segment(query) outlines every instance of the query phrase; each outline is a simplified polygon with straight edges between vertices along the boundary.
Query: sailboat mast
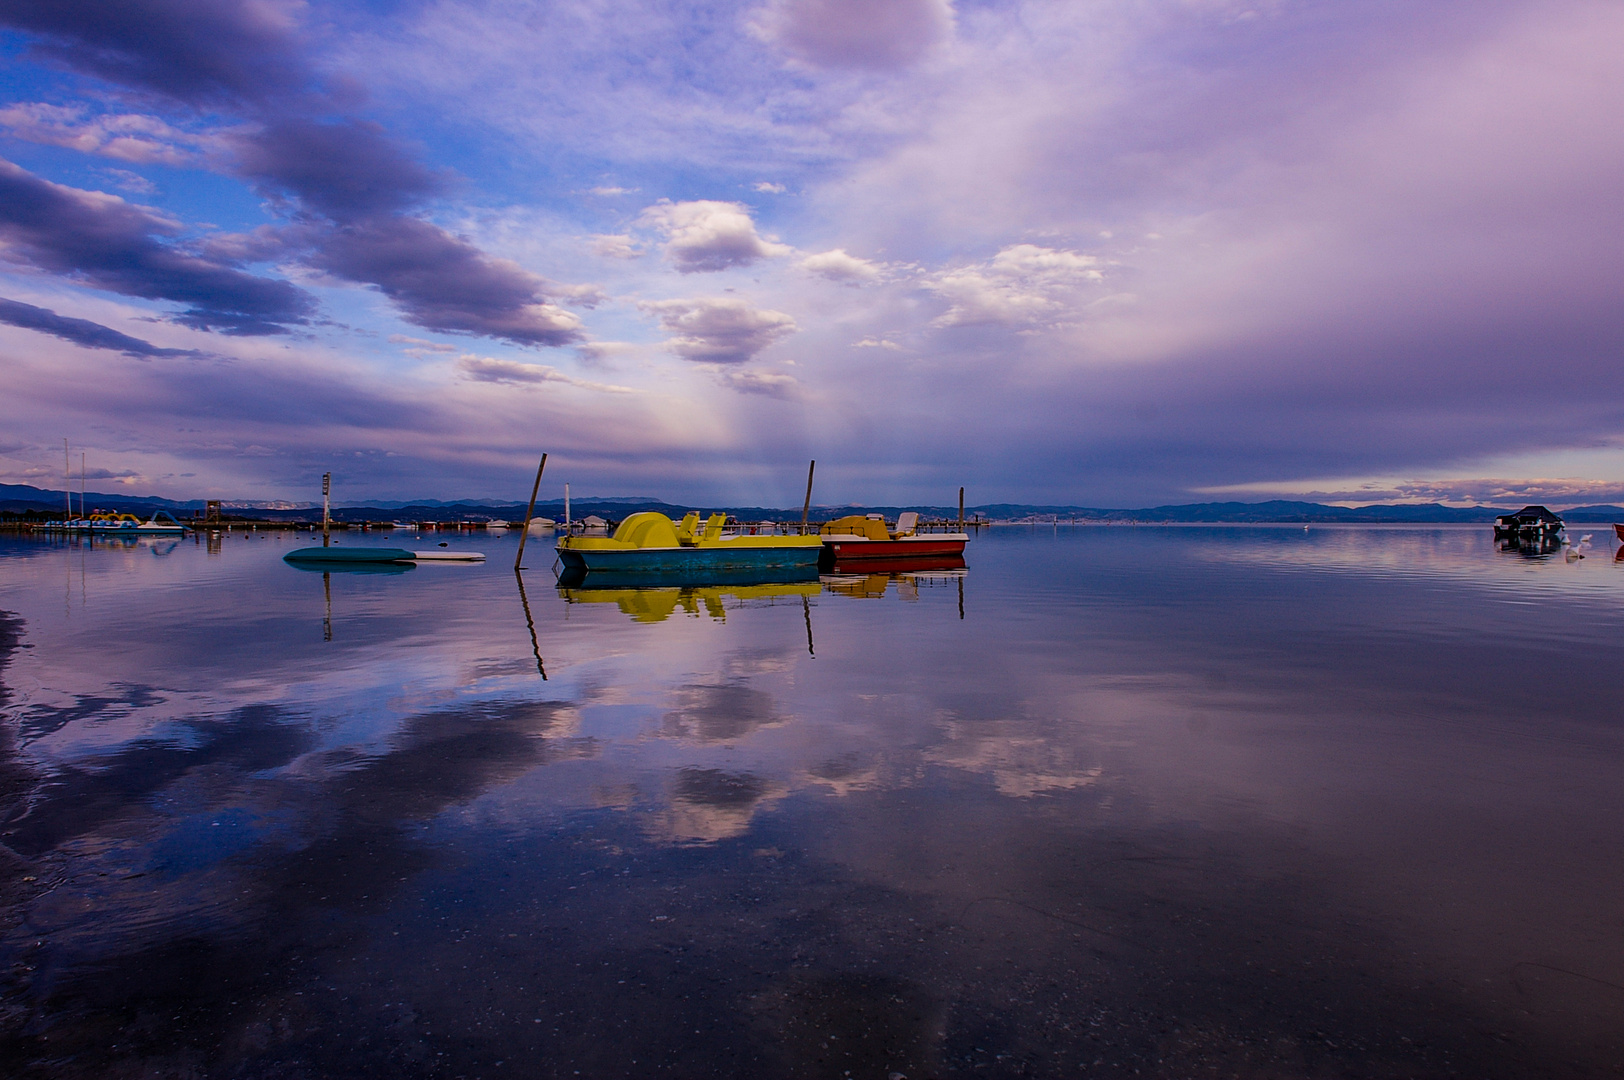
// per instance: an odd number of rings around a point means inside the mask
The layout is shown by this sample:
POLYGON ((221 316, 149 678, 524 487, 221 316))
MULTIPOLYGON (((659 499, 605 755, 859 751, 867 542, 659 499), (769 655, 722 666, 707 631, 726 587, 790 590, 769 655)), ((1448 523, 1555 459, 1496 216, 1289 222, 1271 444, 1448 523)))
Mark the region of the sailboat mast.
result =
POLYGON ((72 518, 71 501, 71 469, 68 438, 64 438, 64 464, 65 486, 65 514, 64 523, 72 518))

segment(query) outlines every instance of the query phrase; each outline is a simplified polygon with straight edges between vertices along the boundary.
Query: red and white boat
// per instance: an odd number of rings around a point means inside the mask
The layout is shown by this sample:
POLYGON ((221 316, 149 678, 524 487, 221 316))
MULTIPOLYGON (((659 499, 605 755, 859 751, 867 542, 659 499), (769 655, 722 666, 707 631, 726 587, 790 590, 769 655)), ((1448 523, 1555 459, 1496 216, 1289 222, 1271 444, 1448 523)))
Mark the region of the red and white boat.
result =
POLYGON ((894 529, 889 528, 881 515, 852 515, 826 523, 820 529, 823 546, 823 565, 828 566, 867 566, 880 563, 914 566, 926 563, 963 566, 962 558, 968 535, 962 532, 920 532, 916 512, 905 512, 900 515, 894 529))

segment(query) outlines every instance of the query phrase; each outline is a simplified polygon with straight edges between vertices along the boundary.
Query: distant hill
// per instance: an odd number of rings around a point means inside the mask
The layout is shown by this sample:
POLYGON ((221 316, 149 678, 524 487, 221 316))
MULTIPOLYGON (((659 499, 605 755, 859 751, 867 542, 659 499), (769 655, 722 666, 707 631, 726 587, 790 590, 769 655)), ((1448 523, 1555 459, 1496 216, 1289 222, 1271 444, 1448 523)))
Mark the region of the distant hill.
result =
MULTIPOLYGON (((994 521, 1045 520, 1052 519, 1115 523, 1491 523, 1497 515, 1518 509, 1485 507, 1454 508, 1436 504, 1375 505, 1353 508, 1286 500, 1259 502, 1216 502, 1168 505, 1136 509, 1095 508, 1066 505, 1000 503, 966 507, 966 515, 994 521)), ((465 519, 522 519, 526 508, 523 502, 423 501, 376 501, 332 508, 335 520, 455 521, 465 519)), ((690 510, 727 512, 742 520, 799 520, 801 508, 693 506, 640 497, 585 497, 571 500, 571 515, 578 520, 592 514, 618 520, 638 511, 651 510, 678 517, 690 510)), ((144 514, 163 509, 184 517, 204 508, 204 500, 175 500, 92 491, 84 497, 88 508, 144 514)), ((0 485, 0 513, 59 513, 63 506, 63 492, 22 485, 0 485)), ((822 505, 813 506, 812 519, 821 521, 852 513, 881 513, 891 518, 908 509, 935 518, 956 518, 958 507, 920 504, 898 506, 822 505)), ((281 504, 275 507, 226 504, 226 515, 279 521, 320 520, 320 506, 281 504)), ((1624 521, 1624 506, 1588 505, 1558 511, 1569 522, 1590 524, 1624 521)), ((536 515, 562 519, 564 507, 562 499, 537 502, 536 515)), ((74 510, 79 508, 79 493, 74 493, 74 510)))

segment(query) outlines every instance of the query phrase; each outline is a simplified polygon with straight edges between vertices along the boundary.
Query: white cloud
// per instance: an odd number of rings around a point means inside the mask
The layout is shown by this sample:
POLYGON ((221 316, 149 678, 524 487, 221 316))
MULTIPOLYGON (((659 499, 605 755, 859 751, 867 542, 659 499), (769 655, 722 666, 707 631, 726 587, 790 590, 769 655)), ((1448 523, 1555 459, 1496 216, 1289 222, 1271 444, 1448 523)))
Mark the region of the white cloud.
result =
POLYGON ((656 228, 666 237, 665 252, 680 273, 709 272, 750 264, 758 259, 788 254, 792 249, 758 234, 747 207, 738 203, 704 200, 673 203, 664 200, 644 210, 640 222, 656 228))
POLYGON ((753 186, 755 191, 763 193, 780 194, 784 193, 787 189, 784 184, 765 181, 758 181, 753 186))
POLYGON ((615 186, 598 186, 590 189, 590 194, 602 197, 612 197, 637 193, 641 189, 615 186))
POLYGON ((951 35, 954 20, 951 0, 771 0, 751 21, 757 34, 800 60, 826 67, 881 69, 901 68, 913 63, 951 35))
POLYGON ((728 297, 708 297, 644 303, 642 309, 660 315, 662 329, 674 335, 669 342, 671 350, 684 359, 707 363, 734 364, 746 362, 768 347, 798 329, 792 317, 782 312, 755 308, 745 301, 728 297))
POLYGON ((622 259, 635 259, 640 257, 642 253, 631 236, 622 234, 596 234, 591 237, 594 253, 604 257, 622 259))
POLYGON ((464 354, 456 359, 456 366, 463 378, 473 381, 508 384, 560 383, 594 391, 613 393, 638 393, 634 388, 594 383, 569 376, 549 366, 495 358, 464 354))
POLYGON ((844 249, 836 249, 809 256, 800 261, 799 266, 804 270, 829 280, 843 283, 854 284, 873 281, 880 277, 880 268, 868 260, 848 254, 844 249))
POLYGON ((870 336, 852 343, 853 348, 878 348, 895 351, 902 351, 902 346, 894 342, 880 338, 870 336))
POLYGON ((153 116, 128 114, 87 117, 85 108, 56 106, 40 103, 21 103, 0 109, 0 127, 13 137, 36 143, 58 146, 140 164, 193 165, 217 142, 214 136, 193 134, 176 128, 153 116))
POLYGON ((925 281, 925 287, 950 302, 950 308, 934 322, 938 327, 987 323, 1028 324, 1049 321, 1068 310, 1072 296, 1083 285, 1104 280, 1095 257, 1028 244, 1018 244, 1002 248, 991 261, 937 273, 925 281))

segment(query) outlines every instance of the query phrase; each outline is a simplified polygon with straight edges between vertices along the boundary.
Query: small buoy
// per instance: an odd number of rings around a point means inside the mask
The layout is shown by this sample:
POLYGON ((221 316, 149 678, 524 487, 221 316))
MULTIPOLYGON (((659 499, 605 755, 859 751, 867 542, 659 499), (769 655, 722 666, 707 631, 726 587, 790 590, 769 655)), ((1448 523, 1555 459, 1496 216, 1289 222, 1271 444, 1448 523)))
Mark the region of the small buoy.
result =
POLYGON ((440 542, 438 546, 441 547, 446 547, 448 546, 448 542, 440 542))

